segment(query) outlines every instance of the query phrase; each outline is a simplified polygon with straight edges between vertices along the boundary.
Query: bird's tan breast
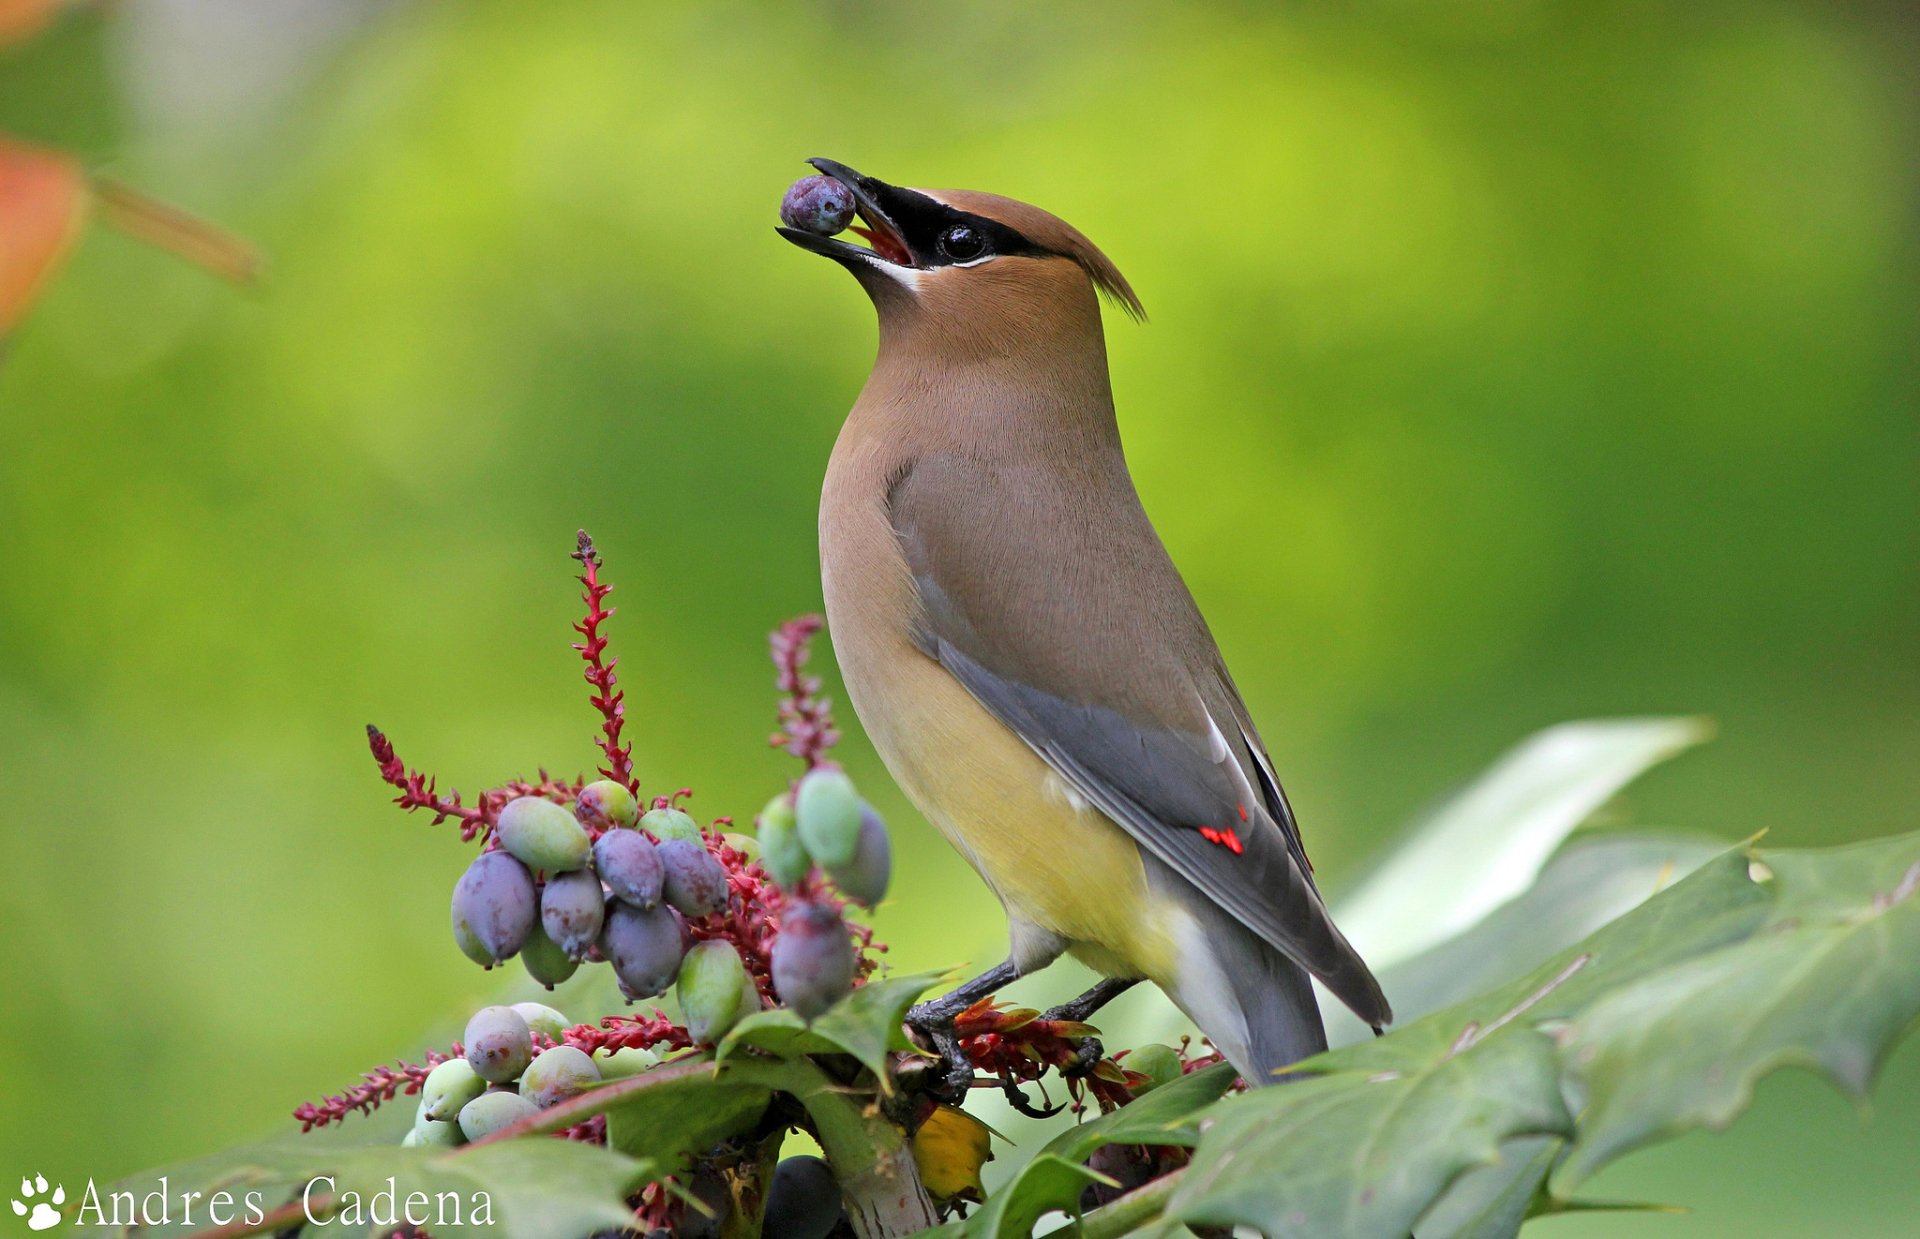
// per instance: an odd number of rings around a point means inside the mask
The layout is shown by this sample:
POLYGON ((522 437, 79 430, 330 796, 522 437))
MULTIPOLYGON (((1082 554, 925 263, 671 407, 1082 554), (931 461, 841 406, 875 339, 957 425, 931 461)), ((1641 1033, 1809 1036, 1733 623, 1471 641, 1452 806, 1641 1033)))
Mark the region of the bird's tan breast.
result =
POLYGON ((830 466, 823 495, 820 530, 823 580, 830 635, 853 706, 876 749, 905 793, 992 887, 1015 923, 1016 951, 1022 927, 1036 928, 1071 945, 1093 965, 1114 973, 1158 971, 1171 947, 1143 913, 1151 901, 1137 847, 1123 831, 1079 800, 1041 759, 911 640, 916 588, 886 511, 887 484, 897 465, 854 436, 843 435, 830 466))

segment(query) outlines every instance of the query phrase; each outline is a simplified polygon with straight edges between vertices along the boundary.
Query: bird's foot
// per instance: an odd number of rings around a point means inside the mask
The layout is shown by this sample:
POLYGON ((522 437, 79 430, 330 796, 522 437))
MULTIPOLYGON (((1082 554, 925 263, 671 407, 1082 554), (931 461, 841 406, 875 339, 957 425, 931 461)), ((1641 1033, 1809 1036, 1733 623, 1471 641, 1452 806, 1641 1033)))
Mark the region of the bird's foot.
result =
POLYGON ((981 1000, 1018 977, 1019 973, 1010 960, 966 982, 940 997, 919 1003, 907 1011, 903 1021, 921 1044, 940 1058, 943 1069, 932 1073, 926 1090, 940 1100, 956 1104, 963 1100, 974 1079, 974 1065, 962 1050, 955 1032, 958 1017, 981 1000))
POLYGON ((907 1012, 904 1021, 916 1042, 931 1052, 937 1061, 928 1061, 920 1076, 923 1090, 939 1100, 957 1105, 964 1100, 975 1076, 974 1065, 962 1048, 954 1026, 957 1019, 973 1002, 953 1003, 944 998, 917 1005, 907 1012))
POLYGON ((1072 1060, 1059 1068, 1060 1074, 1067 1079, 1084 1078, 1092 1073, 1105 1056, 1103 1044, 1099 1038, 1089 1035, 1077 1042, 1072 1060))
POLYGON ((1042 1018, 1049 1020, 1084 1022, 1110 1001, 1139 983, 1140 978, 1107 978, 1098 982, 1082 994, 1043 1013, 1042 1018))
MULTIPOLYGON (((1043 1013, 1043 1020, 1083 1023, 1107 1003, 1137 983, 1139 978, 1127 979, 1108 978, 1099 982, 1082 994, 1043 1013)), ((1078 1040, 1072 1061, 1058 1068, 1065 1078, 1083 1078, 1092 1073, 1104 1056, 1104 1048, 1097 1036, 1088 1035, 1078 1040)))

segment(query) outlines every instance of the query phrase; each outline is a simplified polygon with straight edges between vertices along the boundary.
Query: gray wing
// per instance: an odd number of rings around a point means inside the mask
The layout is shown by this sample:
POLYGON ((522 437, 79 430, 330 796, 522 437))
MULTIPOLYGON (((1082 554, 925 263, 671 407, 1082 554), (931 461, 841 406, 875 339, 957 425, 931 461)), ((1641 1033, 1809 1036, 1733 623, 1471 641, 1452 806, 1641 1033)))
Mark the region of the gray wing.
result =
POLYGON ((1315 975, 1360 1016, 1377 1026, 1391 1020, 1389 1006, 1366 965, 1334 926, 1315 887, 1290 809, 1204 624, 1127 484, 1116 529, 1113 502, 1094 504, 1054 486, 1049 475, 944 458, 920 461, 890 489, 890 512, 918 592, 915 642, 1073 787, 1148 850, 1253 932, 1315 975))

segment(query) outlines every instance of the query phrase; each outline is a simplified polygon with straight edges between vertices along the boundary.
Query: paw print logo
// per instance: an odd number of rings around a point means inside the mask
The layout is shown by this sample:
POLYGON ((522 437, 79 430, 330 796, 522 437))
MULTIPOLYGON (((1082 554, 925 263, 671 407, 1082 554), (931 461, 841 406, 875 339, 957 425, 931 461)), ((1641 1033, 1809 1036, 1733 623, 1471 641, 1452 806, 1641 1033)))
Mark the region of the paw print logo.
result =
POLYGON ((50 1198, 37 1199, 48 1194, 49 1186, 44 1176, 36 1173, 32 1180, 22 1178, 19 1198, 11 1202, 13 1213, 26 1218, 29 1229, 36 1232, 49 1229, 62 1222, 57 1208, 65 1203, 64 1186, 53 1184, 50 1198))

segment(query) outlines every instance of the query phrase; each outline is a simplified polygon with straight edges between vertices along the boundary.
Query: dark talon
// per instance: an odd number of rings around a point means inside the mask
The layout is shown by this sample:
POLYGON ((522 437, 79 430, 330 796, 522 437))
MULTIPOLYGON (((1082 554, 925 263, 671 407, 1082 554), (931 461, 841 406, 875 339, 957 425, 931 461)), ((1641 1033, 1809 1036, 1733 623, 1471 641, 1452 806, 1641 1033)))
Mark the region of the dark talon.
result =
POLYGON ((1010 1105, 1018 1112, 1028 1117, 1042 1119, 1053 1117, 1065 1109, 1065 1102, 1058 1105, 1036 1107, 1018 1086, 1012 1075, 1003 1075, 1000 1079, 1000 1086, 1010 1105))

